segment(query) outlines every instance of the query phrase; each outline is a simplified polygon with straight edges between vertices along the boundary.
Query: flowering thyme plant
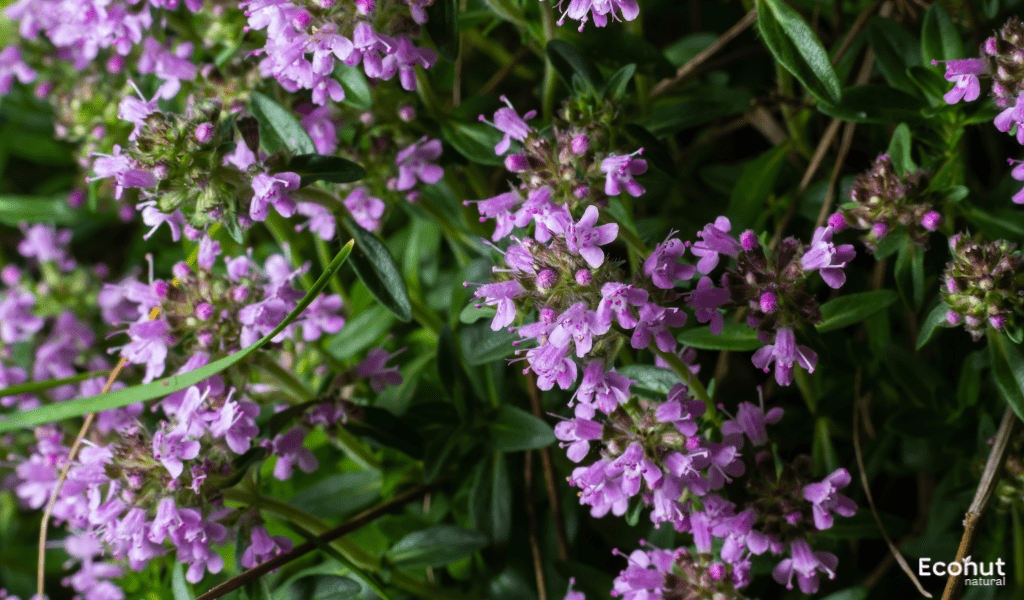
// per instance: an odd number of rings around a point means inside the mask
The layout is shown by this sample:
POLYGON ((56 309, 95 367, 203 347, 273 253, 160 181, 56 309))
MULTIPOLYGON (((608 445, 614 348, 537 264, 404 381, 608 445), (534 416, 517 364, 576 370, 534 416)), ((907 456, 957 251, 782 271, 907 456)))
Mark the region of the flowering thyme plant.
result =
POLYGON ((806 597, 901 599, 945 590, 946 598, 1018 598, 1024 586, 1024 436, 1024 212, 1024 163, 1024 22, 1017 2, 800 2, 676 3, 653 0, 249 0, 15 0, 3 3, 0 33, 0 599, 69 598, 86 600, 256 598, 741 600, 806 597), (891 567, 972 555, 1015 560, 1002 579, 941 578, 891 567))

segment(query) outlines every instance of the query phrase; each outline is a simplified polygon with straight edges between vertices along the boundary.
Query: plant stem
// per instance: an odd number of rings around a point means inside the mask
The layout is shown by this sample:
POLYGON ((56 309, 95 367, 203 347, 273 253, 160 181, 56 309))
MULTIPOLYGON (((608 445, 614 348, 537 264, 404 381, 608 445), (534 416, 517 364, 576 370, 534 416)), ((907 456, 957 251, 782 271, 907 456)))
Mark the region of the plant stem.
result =
MULTIPOLYGON (((316 252, 321 265, 321 269, 325 271, 330 262, 332 257, 329 253, 326 242, 318 236, 313 236, 316 252)), ((346 306, 350 304, 348 296, 338 277, 333 277, 329 282, 332 291, 342 297, 343 303, 346 306)))
POLYGON ((551 61, 546 58, 546 44, 555 38, 555 19, 550 0, 542 0, 539 4, 542 20, 544 40, 545 68, 543 83, 542 116, 545 124, 551 124, 554 114, 554 101, 557 82, 557 74, 551 61))

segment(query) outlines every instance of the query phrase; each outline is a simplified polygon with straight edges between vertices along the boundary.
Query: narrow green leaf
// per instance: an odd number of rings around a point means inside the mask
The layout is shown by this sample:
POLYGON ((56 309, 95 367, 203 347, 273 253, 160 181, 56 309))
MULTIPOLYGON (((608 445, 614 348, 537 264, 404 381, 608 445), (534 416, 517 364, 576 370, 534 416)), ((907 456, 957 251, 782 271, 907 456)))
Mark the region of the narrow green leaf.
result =
POLYGON ((875 53, 877 64, 887 82, 892 86, 909 94, 918 95, 918 88, 907 75, 906 71, 908 67, 921 65, 921 52, 919 42, 904 28, 893 20, 878 16, 871 18, 867 27, 870 44, 875 53))
POLYGON ((511 482, 504 454, 498 451, 484 457, 475 474, 469 497, 469 508, 472 527, 488 536, 492 544, 502 546, 508 543, 511 535, 511 507, 512 503, 511 482))
POLYGON ((502 133, 493 127, 482 123, 465 123, 450 121, 441 126, 442 138, 450 144, 462 155, 473 162, 486 165, 497 166, 504 164, 504 158, 494 152, 494 148, 502 140, 502 133))
POLYGON ((505 20, 514 23, 523 23, 525 19, 525 14, 522 8, 513 0, 484 0, 487 5, 496 15, 505 20))
POLYGON ((67 193, 49 196, 11 195, 0 195, 0 223, 16 228, 21 222, 36 223, 43 222, 58 225, 71 225, 81 221, 81 215, 69 206, 67 193))
POLYGON ((473 324, 482 319, 492 320, 496 313, 496 309, 488 306, 483 306, 476 308, 474 304, 469 304, 460 312, 459 321, 464 324, 473 324))
POLYGON ((171 582, 173 600, 193 600, 194 597, 189 588, 188 584, 185 579, 184 572, 184 564, 180 562, 176 562, 172 571, 171 582))
POLYGON ((839 102, 843 94, 840 82, 831 64, 830 58, 818 38, 800 15, 782 0, 761 0, 759 4, 758 17, 758 25, 766 45, 780 64, 796 77, 807 90, 820 99, 834 104, 839 102))
POLYGON ((737 230, 743 230, 753 225, 757 217, 765 207, 768 199, 772 193, 777 179, 790 148, 790 143, 781 143, 750 162, 745 166, 731 194, 727 213, 737 230))
POLYGON ((504 452, 512 452, 535 449, 545 447, 556 441, 552 428, 544 421, 518 408, 506 404, 496 409, 488 425, 491 443, 496 450, 504 452))
POLYGON ((840 329, 860 322, 879 311, 887 308, 899 299, 899 294, 891 290, 878 290, 844 295, 821 305, 822 320, 814 326, 820 334, 840 329))
POLYGON ((426 28, 437 49, 440 56, 452 63, 458 58, 459 50, 458 10, 457 0, 435 0, 426 9, 428 17, 426 28))
POLYGON ((571 90, 573 89, 573 75, 578 76, 586 86, 589 93, 596 95, 603 83, 600 72, 594 64, 577 51, 575 47, 567 42, 560 40, 550 40, 546 47, 546 54, 566 86, 571 90))
POLYGON ((921 55, 924 63, 929 66, 932 60, 958 60, 964 58, 964 51, 960 36, 952 20, 940 3, 932 3, 925 13, 922 25, 921 40, 921 55))
POLYGON ((340 600, 356 597, 361 588, 357 582, 351 579, 337 575, 324 574, 306 576, 293 580, 273 592, 273 600, 340 600))
POLYGON ((296 493, 287 503, 320 519, 331 519, 366 507, 381 496, 382 480, 380 471, 368 469, 329 475, 311 486, 296 493))
POLYGON ((301 178, 300 186, 304 186, 320 181, 334 183, 348 183, 357 181, 365 177, 366 173, 363 167, 351 161, 340 157, 315 154, 300 154, 292 158, 282 170, 297 173, 301 178))
POLYGON ((259 130, 261 143, 268 152, 273 152, 279 149, 282 144, 298 154, 316 154, 317 150, 312 138, 292 112, 281 106, 271 98, 258 92, 252 92, 250 96, 249 109, 259 122, 259 130))
POLYGON ((898 254, 894 271, 897 287, 906 304, 916 312, 922 307, 924 300, 924 251, 914 243, 908 236, 898 254))
POLYGON ((78 374, 67 378, 49 380, 38 382, 30 382, 13 386, 0 390, 0 398, 5 397, 23 394, 29 394, 69 384, 78 383, 95 377, 109 375, 104 371, 95 371, 78 374))
POLYGON ((889 155, 895 171, 899 174, 916 171, 917 167, 912 158, 911 151, 912 140, 909 128, 905 123, 901 123, 895 130, 891 139, 887 152, 889 155))
POLYGON ((372 92, 367 79, 361 66, 350 67, 339 61, 336 65, 333 75, 341 85, 345 93, 343 102, 361 110, 369 110, 373 108, 373 101, 372 92))
POLYGON ((355 254, 353 253, 351 264, 357 275, 375 299, 388 309, 402 322, 410 322, 412 318, 412 307, 406 284, 394 259, 381 241, 372 233, 366 230, 350 219, 346 218, 342 221, 357 243, 355 254))
POLYGON ((274 330, 250 346, 198 369, 179 375, 174 375, 148 384, 126 388, 94 396, 44 406, 28 411, 18 413, 16 422, 0 414, 0 433, 23 427, 30 427, 114 408, 118 408, 168 395, 196 384, 226 369, 249 356, 268 343, 289 325, 296 320, 325 287, 351 253, 354 242, 349 242, 339 252, 299 303, 274 330))
POLYGON ((887 85, 871 84, 846 88, 841 101, 836 104, 822 102, 817 105, 818 110, 826 115, 855 123, 872 123, 893 124, 902 122, 910 124, 920 124, 926 122, 920 110, 927 107, 926 101, 887 85))
POLYGON ((611 76, 606 83, 602 92, 605 97, 613 100, 621 98, 626 93, 628 85, 636 73, 637 67, 635 63, 630 63, 620 69, 611 76))
POLYGON ((946 323, 946 316, 949 309, 940 298, 938 302, 925 319, 921 326, 916 344, 916 350, 919 350, 925 346, 939 329, 946 323))
POLYGON ((988 338, 994 378, 1004 398, 1010 405, 1019 418, 1024 419, 1024 358, 1019 347, 1011 342, 1005 335, 989 329, 986 334, 988 338))
POLYGON ((511 344, 518 339, 518 335, 503 329, 495 332, 490 329, 490 320, 482 321, 460 328, 459 339, 463 356, 468 366, 477 366, 510 357, 516 348, 511 344))
POLYGON ((397 566, 410 569, 443 566, 461 559, 487 547, 488 543, 487 536, 479 532, 451 525, 439 525, 408 534, 392 546, 385 555, 389 561, 397 566))
POLYGON ((743 323, 726 323, 719 335, 713 335, 707 327, 700 327, 684 331, 676 339, 683 344, 697 349, 706 350, 753 351, 765 345, 758 338, 757 332, 743 323))

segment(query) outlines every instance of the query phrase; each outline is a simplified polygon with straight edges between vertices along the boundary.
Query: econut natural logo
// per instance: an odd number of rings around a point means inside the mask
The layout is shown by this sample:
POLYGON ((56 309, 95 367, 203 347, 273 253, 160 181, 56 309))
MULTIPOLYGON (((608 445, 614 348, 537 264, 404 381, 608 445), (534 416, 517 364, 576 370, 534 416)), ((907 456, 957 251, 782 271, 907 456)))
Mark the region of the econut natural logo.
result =
POLYGON ((1006 574, 1004 570, 1005 562, 1000 558, 993 562, 975 562, 969 555, 960 562, 955 561, 947 563, 940 561, 932 562, 932 558, 920 558, 918 566, 918 576, 957 576, 961 574, 965 576, 965 586, 1001 586, 1006 585, 1006 574))

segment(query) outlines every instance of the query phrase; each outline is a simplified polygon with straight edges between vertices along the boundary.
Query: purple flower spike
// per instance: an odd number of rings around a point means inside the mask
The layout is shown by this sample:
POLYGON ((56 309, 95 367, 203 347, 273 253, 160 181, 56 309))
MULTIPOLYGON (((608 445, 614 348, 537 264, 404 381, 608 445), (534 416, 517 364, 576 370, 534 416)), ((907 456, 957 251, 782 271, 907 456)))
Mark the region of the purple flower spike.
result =
POLYGON ((502 95, 500 99, 507 107, 498 109, 495 113, 493 122, 487 122, 482 114, 479 118, 480 121, 489 124, 504 133, 504 137, 494 148, 495 154, 500 156, 507 152, 513 139, 523 142, 533 129, 524 122, 536 117, 537 111, 533 110, 529 111, 521 119, 516 111, 506 96, 502 95))
POLYGON ((591 204, 577 223, 570 221, 565 233, 567 246, 570 251, 581 255, 592 268, 596 268, 602 265, 605 258, 603 250, 599 246, 608 244, 616 239, 618 232, 618 225, 614 223, 596 226, 598 219, 598 208, 591 204))
POLYGON ((851 481, 850 473, 845 469, 841 468, 828 475, 821 483, 811 483, 803 488, 803 495, 805 499, 813 504, 812 508, 815 525, 820 531, 831 528, 834 520, 831 513, 834 512, 845 517, 853 516, 857 509, 855 502, 839 493, 839 489, 846 487, 851 481))
POLYGON ((797 346, 792 328, 782 327, 776 334, 775 345, 769 344, 756 351, 752 358, 753 364, 767 373, 772 362, 776 363, 775 374, 777 382, 781 385, 787 386, 793 382, 793 366, 795 362, 812 374, 818 358, 816 353, 806 346, 797 346))
POLYGON ((277 212, 284 217, 290 217, 296 212, 296 204, 286 192, 298 189, 300 184, 300 177, 297 173, 284 172, 271 175, 260 173, 253 178, 252 185, 254 192, 249 215, 254 221, 265 221, 269 213, 269 205, 273 205, 277 212))
POLYGON ((623 187, 631 196, 638 197, 646 192, 644 188, 634 180, 632 176, 643 174, 647 169, 646 160, 634 158, 635 154, 643 153, 641 149, 632 154, 619 156, 612 154, 601 162, 601 171, 606 173, 605 193, 611 196, 617 196, 621 194, 623 187))
POLYGON ((806 594, 813 594, 817 592, 819 585, 817 571, 828 574, 830 579, 835 578, 835 570, 838 564, 838 559, 835 555, 825 552, 812 552, 807 542, 800 539, 791 542, 790 548, 792 557, 782 560, 773 571, 773 578, 780 584, 784 585, 789 589, 793 589, 792 578, 796 574, 800 589, 806 594))
POLYGON ((852 244, 847 244, 836 247, 831 241, 833 233, 832 227, 819 227, 815 232, 810 247, 800 259, 800 263, 803 270, 818 270, 827 284, 834 289, 840 288, 845 282, 846 276, 842 269, 854 258, 856 254, 852 244))
POLYGON ((427 184, 437 183, 444 175, 443 168, 433 163, 442 155, 442 144, 438 139, 429 140, 426 136, 419 141, 402 150, 397 154, 396 161, 399 173, 396 185, 396 190, 403 191, 411 189, 416 183, 417 179, 427 184))
POLYGON ((603 429, 601 424, 585 418, 575 418, 558 423, 554 428, 555 436, 560 440, 571 443, 559 444, 563 448, 568 446, 567 457, 574 462, 578 462, 587 456, 590 446, 590 441, 602 439, 603 429))

